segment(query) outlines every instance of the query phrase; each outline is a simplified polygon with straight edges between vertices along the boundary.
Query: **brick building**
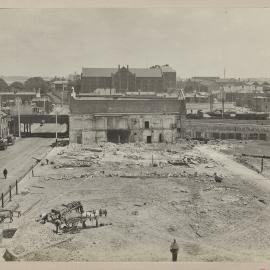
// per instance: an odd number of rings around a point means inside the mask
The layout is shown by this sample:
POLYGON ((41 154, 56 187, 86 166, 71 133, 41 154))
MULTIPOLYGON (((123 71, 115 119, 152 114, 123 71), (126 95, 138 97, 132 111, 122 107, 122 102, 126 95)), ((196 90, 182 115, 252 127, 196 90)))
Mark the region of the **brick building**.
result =
POLYGON ((165 92, 172 91, 176 89, 176 71, 167 65, 163 66, 154 66, 150 68, 136 68, 122 67, 121 68, 119 64, 118 68, 83 68, 81 76, 81 93, 89 93, 93 92, 97 89, 114 89, 118 92, 131 92, 135 91, 154 92, 165 92))
POLYGON ((185 133, 187 137, 199 139, 203 138, 210 139, 223 139, 252 140, 270 140, 270 120, 248 120, 216 119, 202 119, 198 120, 194 119, 187 119, 185 127, 185 133))
POLYGON ((108 95, 104 96, 100 95, 80 95, 76 97, 71 97, 70 104, 70 143, 90 144, 94 142, 105 142, 124 143, 140 141, 149 143, 156 142, 175 142, 177 138, 183 137, 184 131, 184 123, 186 110, 185 105, 185 100, 181 97, 170 97, 163 95, 131 95, 117 94, 119 95, 108 95))

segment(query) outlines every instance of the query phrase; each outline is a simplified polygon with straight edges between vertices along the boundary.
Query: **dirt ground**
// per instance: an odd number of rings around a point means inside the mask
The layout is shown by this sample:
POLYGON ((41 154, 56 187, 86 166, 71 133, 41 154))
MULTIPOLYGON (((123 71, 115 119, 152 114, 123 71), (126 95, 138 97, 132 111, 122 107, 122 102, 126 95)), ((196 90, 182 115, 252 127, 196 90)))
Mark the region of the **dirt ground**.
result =
MULTIPOLYGON (((224 153, 232 157, 231 158, 247 167, 256 172, 261 173, 261 158, 257 158, 248 156, 242 156, 242 154, 251 155, 255 155, 262 156, 262 155, 270 157, 270 143, 267 141, 236 141, 233 140, 229 141, 223 141, 218 143, 217 145, 213 144, 211 148, 224 153)), ((270 159, 263 159, 263 168, 262 175, 269 179, 270 179, 270 159)))
POLYGON ((14 219, 13 223, 3 223, 4 229, 17 228, 15 235, 9 239, 3 239, 1 245, 6 248, 20 260, 25 261, 171 261, 170 244, 175 237, 180 247, 179 254, 179 261, 266 261, 270 259, 270 219, 269 208, 270 198, 267 178, 240 164, 212 145, 191 145, 186 143, 149 145, 143 144, 116 145, 108 143, 100 146, 95 145, 88 148, 81 148, 71 145, 67 147, 54 149, 48 156, 50 165, 41 164, 34 170, 35 176, 28 175, 18 188, 20 193, 10 204, 19 204, 23 216, 14 219), (40 224, 34 220, 42 213, 48 212, 56 206, 80 199, 86 210, 104 208, 108 209, 108 216, 100 219, 104 226, 96 228, 88 223, 87 228, 75 233, 55 234, 53 224, 40 224), (221 183, 215 183, 213 175, 215 171, 224 178, 221 183))

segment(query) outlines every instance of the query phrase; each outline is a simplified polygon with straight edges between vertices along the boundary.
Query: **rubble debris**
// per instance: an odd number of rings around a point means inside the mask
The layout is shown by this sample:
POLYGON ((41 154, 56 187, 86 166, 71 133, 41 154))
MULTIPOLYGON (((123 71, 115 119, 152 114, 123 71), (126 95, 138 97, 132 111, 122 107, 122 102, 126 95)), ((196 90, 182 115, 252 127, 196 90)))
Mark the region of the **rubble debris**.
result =
POLYGON ((147 204, 145 201, 143 204, 134 204, 134 206, 141 207, 147 204))
POLYGON ((206 168, 215 168, 217 166, 213 164, 209 164, 204 167, 206 168))
POLYGON ((30 187, 38 188, 42 189, 46 187, 41 186, 37 186, 33 185, 30 187))
POLYGON ((0 248, 0 262, 11 261, 17 261, 17 257, 11 253, 11 252, 4 248, 0 248))
POLYGON ((167 232, 173 233, 171 232, 176 232, 177 230, 178 229, 174 226, 169 226, 167 230, 169 231, 167 232))
POLYGON ((258 201, 264 204, 266 204, 265 200, 263 199, 258 199, 258 201))
POLYGON ((103 150, 99 148, 85 148, 87 147, 81 149, 85 151, 98 152, 103 152, 103 150))
POLYGON ((197 236, 202 237, 202 235, 198 232, 199 228, 199 225, 197 224, 189 224, 190 226, 197 236))
POLYGON ((10 228, 8 229, 4 229, 2 233, 4 239, 5 238, 12 238, 15 234, 17 230, 17 228, 10 228))
POLYGON ((217 173, 214 173, 214 178, 217 183, 221 183, 223 179, 222 177, 217 175, 217 173))

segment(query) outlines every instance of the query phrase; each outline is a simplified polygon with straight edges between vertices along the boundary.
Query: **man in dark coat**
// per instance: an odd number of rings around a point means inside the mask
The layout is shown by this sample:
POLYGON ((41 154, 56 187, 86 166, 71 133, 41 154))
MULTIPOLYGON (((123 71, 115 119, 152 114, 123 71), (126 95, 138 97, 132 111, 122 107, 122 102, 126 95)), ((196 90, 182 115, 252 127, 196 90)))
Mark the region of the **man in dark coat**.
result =
POLYGON ((175 261, 173 262, 177 261, 177 257, 179 248, 178 244, 177 244, 175 239, 174 239, 170 247, 170 251, 172 254, 172 261, 175 261))
POLYGON ((6 180, 8 172, 6 168, 3 170, 4 179, 5 178, 6 180))

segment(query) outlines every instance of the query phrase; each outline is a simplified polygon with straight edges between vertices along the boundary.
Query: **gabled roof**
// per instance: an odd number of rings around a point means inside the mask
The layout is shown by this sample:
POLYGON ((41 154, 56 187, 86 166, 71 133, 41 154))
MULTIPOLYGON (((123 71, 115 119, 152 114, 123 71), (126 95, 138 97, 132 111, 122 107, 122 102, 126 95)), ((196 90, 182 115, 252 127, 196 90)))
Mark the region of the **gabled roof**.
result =
POLYGON ((111 74, 116 72, 117 70, 117 68, 82 68, 82 76, 89 77, 111 77, 111 74))
MULTIPOLYGON (((118 68, 82 68, 82 76, 87 77, 111 77, 112 74, 117 72, 118 70, 118 68)), ((130 72, 136 74, 136 77, 161 77, 161 71, 158 69, 137 68, 129 68, 130 72)))

